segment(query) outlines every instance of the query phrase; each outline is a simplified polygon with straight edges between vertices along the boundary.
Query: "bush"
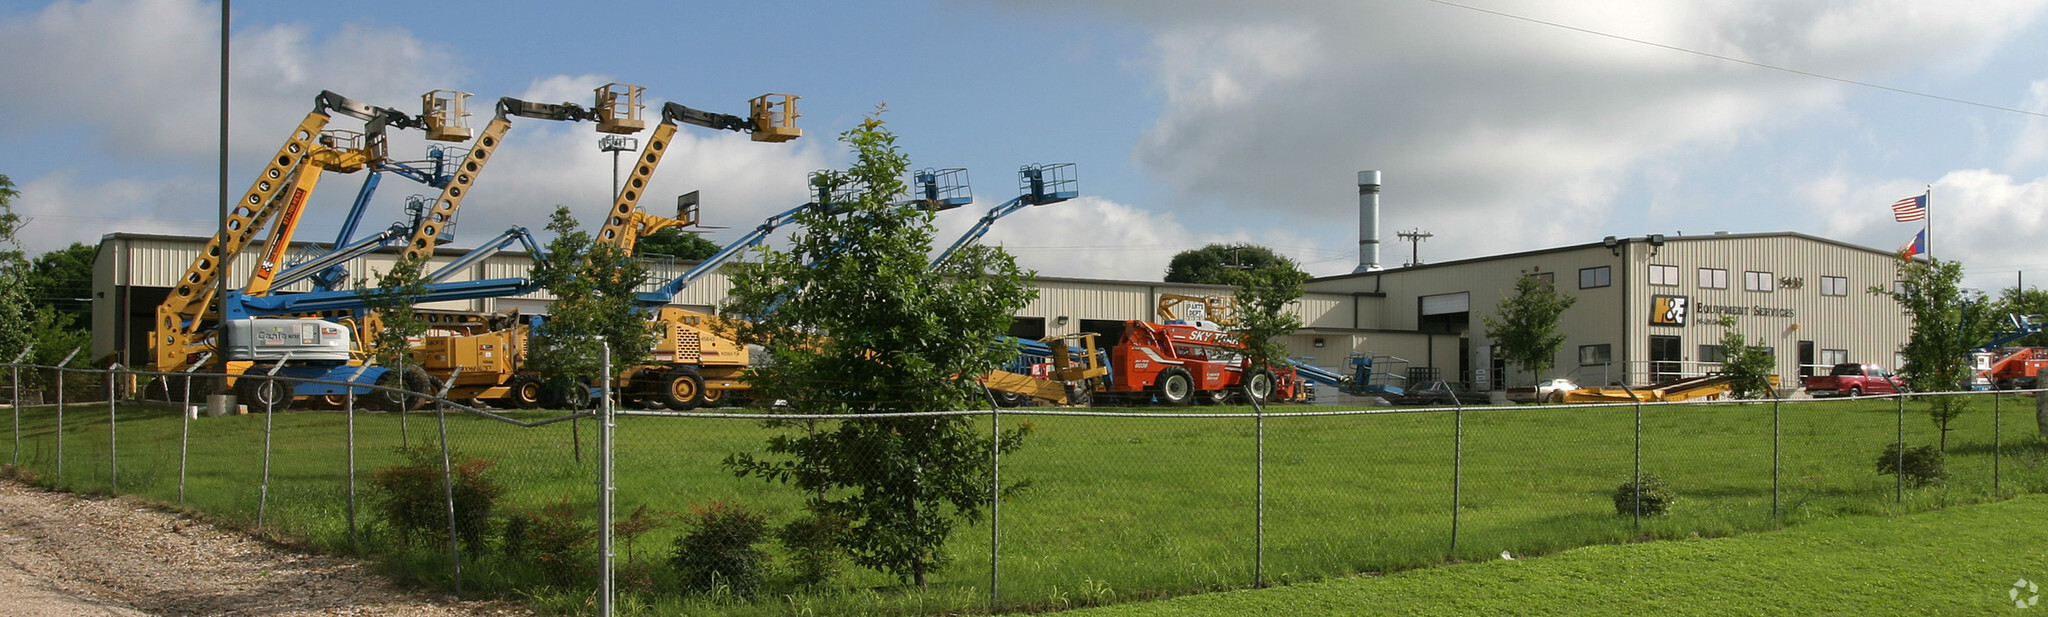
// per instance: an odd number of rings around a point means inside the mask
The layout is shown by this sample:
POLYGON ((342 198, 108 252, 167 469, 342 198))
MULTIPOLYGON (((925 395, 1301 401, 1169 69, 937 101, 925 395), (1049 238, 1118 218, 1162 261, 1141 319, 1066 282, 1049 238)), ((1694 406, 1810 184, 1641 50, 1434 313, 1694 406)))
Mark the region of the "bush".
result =
POLYGON ((845 554, 841 541, 848 523, 845 519, 823 514, 811 513, 788 523, 776 531, 777 540, 788 550, 795 583, 807 586, 828 583, 841 569, 845 554))
MULTIPOLYGON (((443 484, 443 468, 439 448, 425 446, 402 447, 394 448, 403 459, 403 463, 380 469, 371 475, 371 485, 382 494, 377 498, 376 506, 384 521, 395 529, 402 538, 414 541, 431 538, 445 538, 449 528, 446 489, 443 484)), ((464 544, 471 547, 481 546, 496 500, 506 492, 490 472, 496 461, 463 457, 451 451, 456 532, 464 544)))
MULTIPOLYGON (((1948 476, 1945 466, 1945 455, 1933 444, 1906 448, 1903 458, 1904 477, 1907 484, 1916 487, 1922 487, 1942 481, 1948 476)), ((1898 443, 1888 444, 1876 460, 1876 470, 1883 475, 1897 475, 1901 467, 1901 459, 1898 443)))
POLYGON ((1613 495, 1613 502, 1618 515, 1631 516, 1636 513, 1638 495, 1641 503, 1640 510, 1643 515, 1661 515, 1667 513, 1676 500, 1676 494, 1666 480, 1651 474, 1642 474, 1640 486, 1632 479, 1624 482, 1618 486, 1613 495))
POLYGON ((502 540, 504 553, 509 557, 520 560, 530 560, 537 564, 551 583, 560 586, 572 586, 581 581, 592 580, 594 569, 596 527, 590 512, 581 512, 565 497, 538 510, 520 510, 507 520, 502 540))
POLYGON ((759 587, 768 556, 755 546, 766 538, 768 529, 765 517, 739 506, 718 501, 706 506, 692 506, 691 522, 696 528, 676 540, 670 563, 680 576, 684 592, 709 593, 721 588, 735 596, 751 596, 759 587))

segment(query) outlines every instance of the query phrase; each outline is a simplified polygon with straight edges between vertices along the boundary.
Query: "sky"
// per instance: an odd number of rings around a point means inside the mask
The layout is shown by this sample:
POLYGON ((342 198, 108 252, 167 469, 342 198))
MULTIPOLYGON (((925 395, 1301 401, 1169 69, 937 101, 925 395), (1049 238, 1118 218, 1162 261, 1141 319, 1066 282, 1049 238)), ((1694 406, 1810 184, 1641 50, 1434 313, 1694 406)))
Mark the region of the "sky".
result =
MULTIPOLYGON (((937 217, 943 243, 1016 194, 1021 165, 1074 162, 1081 198, 1027 209, 998 222, 988 237, 1044 276, 1158 281, 1173 254, 1217 241, 1270 245, 1317 276, 1349 273, 1359 264, 1356 171, 1382 170, 1381 263, 1398 267, 1412 254, 1395 232, 1427 230, 1419 258, 1435 262, 1650 234, 1793 231, 1894 251, 1923 227, 1892 221, 1890 203, 1930 191, 1933 255, 1963 262, 1969 285, 1989 289, 2048 279, 2048 37, 2043 0, 1813 2, 1809 0, 1733 0, 1709 3, 1501 0, 1063 0, 886 0, 871 2, 676 3, 623 0, 570 9, 536 3, 363 1, 340 5, 249 1, 231 5, 229 193, 240 196, 322 90, 410 112, 430 89, 471 91, 472 126, 482 127, 499 97, 590 105, 592 89, 612 81, 645 86, 648 101, 744 115, 748 98, 767 92, 797 94, 803 139, 759 144, 739 134, 686 126, 655 175, 641 206, 657 214, 672 211, 673 195, 700 190, 706 237, 725 245, 770 215, 804 203, 806 174, 850 162, 836 136, 878 110, 915 168, 967 168, 977 202, 937 217)), ((217 224, 220 4, 190 0, 101 0, 0 3, 0 172, 16 183, 27 248, 40 252, 118 232, 209 235, 217 224)), ((612 165, 590 124, 518 119, 462 208, 454 246, 473 246, 516 224, 539 231, 558 204, 595 226, 611 201, 612 165)), ((327 174, 296 238, 331 243, 362 175, 327 174)), ((383 181, 363 229, 401 221, 406 196, 436 192, 393 176, 383 181)), ((428 144, 414 131, 393 133, 394 158, 422 158, 428 144)), ((329 128, 360 129, 359 121, 337 116, 329 128)))

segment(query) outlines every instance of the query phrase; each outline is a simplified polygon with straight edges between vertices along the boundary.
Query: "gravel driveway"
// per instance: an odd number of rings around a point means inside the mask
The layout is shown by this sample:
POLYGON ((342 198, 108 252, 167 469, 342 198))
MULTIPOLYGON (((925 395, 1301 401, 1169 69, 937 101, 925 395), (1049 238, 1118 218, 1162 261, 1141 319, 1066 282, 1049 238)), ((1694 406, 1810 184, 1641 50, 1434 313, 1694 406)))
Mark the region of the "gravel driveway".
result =
POLYGON ((35 489, 0 479, 0 615, 27 617, 220 615, 235 616, 391 615, 396 616, 524 616, 532 613, 503 603, 463 602, 400 589, 375 574, 362 562, 334 557, 294 553, 239 533, 157 510, 131 498, 93 499, 35 489))

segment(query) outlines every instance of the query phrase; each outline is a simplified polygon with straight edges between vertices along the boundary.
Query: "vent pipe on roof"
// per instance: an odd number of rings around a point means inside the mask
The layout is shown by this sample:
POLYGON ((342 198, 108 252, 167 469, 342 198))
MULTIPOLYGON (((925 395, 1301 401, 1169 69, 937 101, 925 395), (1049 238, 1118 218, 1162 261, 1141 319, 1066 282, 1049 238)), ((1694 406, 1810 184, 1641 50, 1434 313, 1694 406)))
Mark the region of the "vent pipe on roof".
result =
POLYGON ((1378 232, 1380 213, 1379 197, 1381 181, 1381 172, 1376 170, 1358 172, 1357 181, 1359 200, 1359 264, 1353 273, 1381 270, 1378 232))

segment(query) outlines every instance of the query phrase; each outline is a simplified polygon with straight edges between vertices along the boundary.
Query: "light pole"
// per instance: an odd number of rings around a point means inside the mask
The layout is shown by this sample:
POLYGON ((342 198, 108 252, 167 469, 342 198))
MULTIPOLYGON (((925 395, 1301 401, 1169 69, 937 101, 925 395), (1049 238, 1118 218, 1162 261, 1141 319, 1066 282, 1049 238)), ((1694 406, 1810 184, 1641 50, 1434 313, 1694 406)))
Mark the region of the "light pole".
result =
POLYGON ((619 153, 625 151, 636 151, 638 147, 637 138, 618 135, 607 135, 601 137, 598 144, 601 152, 609 152, 613 154, 613 171, 612 196, 616 200, 619 190, 619 153))

